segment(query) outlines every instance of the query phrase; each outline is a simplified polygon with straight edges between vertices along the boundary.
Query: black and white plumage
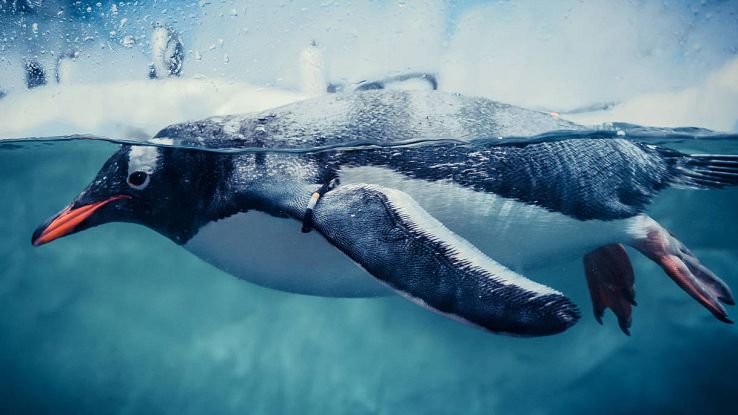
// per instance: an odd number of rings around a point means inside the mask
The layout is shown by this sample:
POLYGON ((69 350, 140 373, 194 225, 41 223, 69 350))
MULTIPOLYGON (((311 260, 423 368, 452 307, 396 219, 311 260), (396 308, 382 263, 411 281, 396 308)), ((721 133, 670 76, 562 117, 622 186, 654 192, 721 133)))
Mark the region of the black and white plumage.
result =
POLYGON ((372 185, 347 185, 327 194, 315 216, 316 227, 328 240, 378 279, 412 301, 455 319, 499 333, 538 335, 561 331, 575 323, 579 316, 576 306, 559 292, 525 278, 492 260, 468 242, 450 231, 403 192, 372 185))
POLYGON ((289 150, 313 150, 317 148, 358 144, 393 145, 428 139, 451 139, 464 142, 480 139, 536 135, 555 130, 584 130, 582 126, 550 115, 486 99, 433 91, 378 90, 355 93, 326 95, 254 114, 210 117, 204 120, 176 124, 165 128, 156 134, 155 138, 175 140, 177 144, 214 148, 245 148, 282 151, 289 150))
POLYGON ((47 82, 46 77, 46 73, 42 65, 38 60, 34 59, 25 60, 25 73, 26 85, 28 89, 32 89, 41 86, 46 85, 47 82))
POLYGON ((156 24, 152 32, 150 43, 152 63, 149 68, 149 79, 162 79, 172 77, 180 76, 184 59, 184 48, 180 37, 173 28, 164 26, 160 24, 156 24))
POLYGON ((333 296, 364 296, 385 294, 388 286, 411 300, 453 318, 494 331, 523 335, 544 335, 562 331, 576 322, 580 312, 563 294, 525 278, 518 273, 552 261, 584 257, 587 278, 598 318, 607 306, 617 313, 622 330, 628 330, 634 297, 632 268, 621 244, 629 244, 660 264, 671 278, 722 321, 729 321, 722 303, 733 304, 731 290, 695 258, 684 245, 644 213, 649 202, 661 190, 670 186, 714 188, 738 184, 738 156, 686 155, 673 150, 621 139, 585 139, 527 142, 488 139, 496 137, 523 136, 554 130, 582 130, 580 126, 540 113, 482 99, 425 91, 371 91, 312 99, 262 113, 217 118, 169 126, 158 133, 151 143, 181 147, 125 146, 105 163, 95 180, 67 208, 37 229, 32 241, 36 245, 112 220, 143 223, 226 271, 259 284, 287 291, 333 296), (311 194, 333 180, 341 184, 321 196, 313 212, 314 233, 299 233, 311 194), (203 151, 183 147, 246 148, 259 151, 240 153, 203 151), (420 145, 396 146, 429 138, 442 139, 420 145), (313 147, 324 151, 302 152, 313 147))
POLYGON ((642 213, 647 205, 658 192, 672 185, 696 188, 718 188, 735 184, 735 167, 730 156, 721 162, 719 156, 701 155, 686 155, 677 151, 622 139, 571 139, 567 140, 519 145, 446 144, 436 146, 431 150, 421 147, 398 148, 390 152, 352 151, 342 157, 341 164, 355 166, 378 165, 386 166, 408 177, 430 181, 450 181, 463 187, 534 205, 581 220, 607 220, 624 219, 642 213))

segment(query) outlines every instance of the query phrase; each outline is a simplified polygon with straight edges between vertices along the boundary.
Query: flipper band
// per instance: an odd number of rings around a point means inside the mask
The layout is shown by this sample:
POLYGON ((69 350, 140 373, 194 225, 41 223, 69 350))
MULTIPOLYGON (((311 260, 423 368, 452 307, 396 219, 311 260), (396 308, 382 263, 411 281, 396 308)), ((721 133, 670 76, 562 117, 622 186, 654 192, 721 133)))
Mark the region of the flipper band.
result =
POLYGON ((334 179, 324 184, 316 191, 312 194, 310 198, 303 218, 302 225, 301 233, 308 233, 312 230, 313 226, 313 211, 318 202, 322 195, 336 186, 337 180, 334 179))

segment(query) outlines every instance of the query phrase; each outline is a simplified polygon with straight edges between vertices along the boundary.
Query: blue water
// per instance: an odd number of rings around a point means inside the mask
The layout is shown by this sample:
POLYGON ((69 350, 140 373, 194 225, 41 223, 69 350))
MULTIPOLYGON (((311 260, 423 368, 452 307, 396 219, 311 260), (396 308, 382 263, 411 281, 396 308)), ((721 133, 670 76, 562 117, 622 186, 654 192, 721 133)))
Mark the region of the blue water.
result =
MULTIPOLYGON (((448 414, 533 413, 537 414, 646 413, 724 413, 738 404, 738 390, 732 374, 738 370, 738 329, 719 322, 672 283, 655 264, 635 253, 631 255, 636 273, 637 299, 631 338, 622 334, 609 311, 601 327, 590 314, 590 302, 579 260, 536 271, 527 276, 563 291, 584 310, 581 322, 562 334, 543 338, 513 338, 489 334, 430 313, 398 297, 371 299, 330 299, 276 292, 238 280, 208 265, 153 231, 131 224, 107 224, 34 249, 29 239, 37 224, 64 206, 85 186, 117 146, 111 142, 84 140, 42 142, 25 140, 0 146, 0 277, 0 413, 72 413, 223 414, 324 413, 381 414, 429 413, 448 414)), ((650 214, 687 244, 699 258, 734 289, 738 288, 738 188, 715 191, 668 190, 649 209, 650 214)), ((705 132, 648 130, 649 138, 685 151, 737 153, 735 138, 705 132)))

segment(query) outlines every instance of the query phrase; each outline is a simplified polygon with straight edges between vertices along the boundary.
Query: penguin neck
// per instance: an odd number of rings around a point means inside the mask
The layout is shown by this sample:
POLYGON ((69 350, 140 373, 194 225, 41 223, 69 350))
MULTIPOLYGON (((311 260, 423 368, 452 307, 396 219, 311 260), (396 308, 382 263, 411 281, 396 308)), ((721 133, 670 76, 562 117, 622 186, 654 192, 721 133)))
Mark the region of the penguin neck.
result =
POLYGON ((317 184, 294 184, 296 185, 272 186, 264 187, 248 190, 244 196, 246 202, 242 204, 250 207, 251 209, 260 211, 274 216, 285 217, 289 217, 298 220, 302 220, 305 215, 312 194, 322 187, 317 184))
POLYGON ((156 224, 150 227, 180 245, 184 245, 199 232, 201 228, 209 223, 218 221, 229 217, 243 211, 254 209, 249 204, 245 203, 243 192, 234 191, 226 184, 219 184, 202 193, 191 194, 180 200, 179 206, 186 206, 186 208, 177 208, 163 212, 156 224))
POLYGON ((177 243, 181 245, 186 243, 199 232, 201 228, 209 223, 224 219, 242 212, 259 211, 277 217, 287 218, 302 221, 305 215, 311 195, 322 186, 315 184, 294 184, 281 183, 277 185, 250 186, 245 189, 234 189, 224 188, 216 190, 210 199, 216 202, 204 207, 201 214, 197 214, 193 211, 190 218, 172 225, 158 230, 177 243))

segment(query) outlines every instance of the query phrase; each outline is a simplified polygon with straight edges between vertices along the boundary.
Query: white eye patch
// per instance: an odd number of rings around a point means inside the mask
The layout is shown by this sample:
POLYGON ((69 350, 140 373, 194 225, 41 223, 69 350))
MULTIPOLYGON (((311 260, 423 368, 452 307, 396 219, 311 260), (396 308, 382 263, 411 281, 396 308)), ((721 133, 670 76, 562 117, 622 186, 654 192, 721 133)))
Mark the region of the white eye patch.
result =
POLYGON ((130 149, 128 163, 128 174, 129 176, 134 172, 140 171, 151 175, 158 167, 159 151, 158 147, 144 146, 132 146, 130 149))

